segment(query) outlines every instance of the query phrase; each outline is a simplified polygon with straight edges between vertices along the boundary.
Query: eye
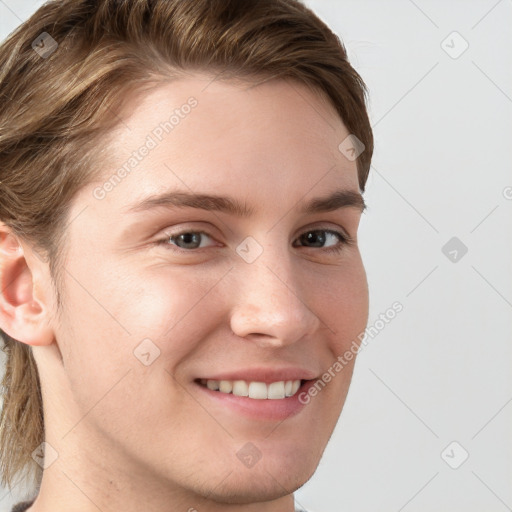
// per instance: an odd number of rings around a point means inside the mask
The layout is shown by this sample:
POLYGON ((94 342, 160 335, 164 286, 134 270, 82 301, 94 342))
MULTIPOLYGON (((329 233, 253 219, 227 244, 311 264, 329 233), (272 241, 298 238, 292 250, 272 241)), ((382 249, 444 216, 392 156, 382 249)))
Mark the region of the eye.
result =
MULTIPOLYGON (((318 248, 326 252, 340 252, 344 246, 353 244, 354 242, 352 238, 343 232, 329 229, 317 229, 307 231, 300 235, 298 239, 300 246, 312 248, 318 248)), ((210 246, 215 246, 215 243, 203 243, 206 239, 214 240, 209 234, 203 231, 195 231, 189 230, 175 233, 166 234, 165 238, 156 241, 156 244, 164 246, 168 249, 180 252, 190 252, 210 246)))
POLYGON ((327 252, 340 252, 343 248, 343 246, 353 244, 353 239, 344 233, 338 231, 327 229, 317 229, 304 232, 298 239, 303 244, 313 244, 313 247, 318 247, 327 252), (328 247, 323 244, 331 241, 335 244, 328 247))
POLYGON ((158 244, 163 245, 176 245, 179 249, 190 250, 202 248, 207 246, 201 242, 206 238, 212 238, 206 232, 200 231, 184 231, 173 234, 169 234, 163 239, 157 241, 158 244))

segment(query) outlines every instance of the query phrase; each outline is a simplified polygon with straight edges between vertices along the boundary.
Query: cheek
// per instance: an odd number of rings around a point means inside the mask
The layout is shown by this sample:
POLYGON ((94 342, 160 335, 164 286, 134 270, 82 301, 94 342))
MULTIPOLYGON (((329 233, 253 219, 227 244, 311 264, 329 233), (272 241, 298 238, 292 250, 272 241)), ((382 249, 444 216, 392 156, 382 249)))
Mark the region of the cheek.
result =
POLYGON ((337 405, 335 409, 343 406, 350 384, 359 347, 368 322, 369 306, 369 294, 366 273, 361 260, 359 263, 350 268, 350 271, 346 273, 342 288, 339 293, 336 322, 333 328, 337 333, 333 351, 336 357, 328 369, 332 377, 331 383, 335 381, 335 385, 331 387, 332 399, 337 405))
POLYGON ((170 273, 161 269, 151 277, 148 272, 137 275, 120 266, 111 268, 109 272, 99 267, 86 272, 87 280, 70 270, 74 277, 66 282, 66 301, 61 328, 57 335, 63 356, 67 384, 71 393, 69 402, 74 404, 76 420, 86 417, 84 424, 94 424, 96 429, 106 432, 116 429, 128 438, 136 437, 135 423, 139 417, 170 423, 165 428, 173 424, 168 416, 154 417, 155 411, 179 409, 187 412, 187 404, 182 404, 183 396, 170 374, 185 359, 189 357, 210 328, 204 311, 212 311, 213 303, 207 294, 208 286, 191 285, 190 273, 170 273), (146 366, 142 360, 148 351, 151 362, 146 366))
POLYGON ((365 270, 362 264, 358 266, 347 280, 347 293, 343 294, 341 306, 346 313, 346 322, 343 323, 346 328, 348 337, 350 341, 357 340, 360 335, 365 329, 368 321, 369 309, 369 293, 365 270))
POLYGON ((324 279, 324 294, 318 288, 317 306, 316 310, 329 329, 332 336, 334 353, 340 354, 349 348, 354 340, 358 340, 358 336, 365 330, 367 324, 369 311, 369 294, 366 273, 361 260, 338 270, 339 272, 324 279))
POLYGON ((192 268, 173 268, 166 263, 141 270, 140 275, 134 276, 133 270, 118 268, 113 276, 113 285, 105 288, 110 288, 111 311, 129 331, 130 336, 114 322, 109 322, 114 334, 122 342, 112 345, 107 338, 105 343, 110 343, 112 366, 122 367, 133 366, 131 378, 140 383, 139 392, 144 387, 150 386, 153 391, 146 400, 148 409, 168 401, 172 402, 179 399, 181 388, 172 378, 180 380, 188 362, 204 351, 204 343, 226 318, 223 314, 225 306, 215 285, 219 278, 210 271, 201 272, 192 268), (148 366, 144 366, 136 357, 148 353, 148 359, 156 358, 148 366), (162 396, 161 389, 166 389, 167 397, 162 396))
POLYGON ((71 268, 72 277, 66 281, 66 300, 61 329, 58 337, 66 368, 71 379, 76 379, 78 372, 82 380, 89 374, 90 385, 100 390, 108 379, 112 380, 126 369, 143 365, 134 353, 143 340, 150 340, 164 355, 166 350, 179 359, 179 346, 169 350, 169 343, 162 342, 174 339, 179 332, 186 347, 188 341, 183 331, 191 307, 197 300, 197 294, 178 279, 149 278, 141 272, 140 276, 120 266, 96 266, 80 273, 71 268))

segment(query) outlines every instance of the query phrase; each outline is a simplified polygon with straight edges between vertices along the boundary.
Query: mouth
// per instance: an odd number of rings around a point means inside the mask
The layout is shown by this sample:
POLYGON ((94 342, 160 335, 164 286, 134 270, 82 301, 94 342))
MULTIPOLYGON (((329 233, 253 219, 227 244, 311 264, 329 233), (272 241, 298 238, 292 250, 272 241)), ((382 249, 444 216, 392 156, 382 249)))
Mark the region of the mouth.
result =
POLYGON ((195 379, 194 384, 202 397, 206 400, 204 407, 219 415, 227 415, 232 418, 245 417, 250 419, 252 423, 271 422, 280 422, 297 415, 306 409, 310 410, 312 414, 318 413, 315 407, 306 407, 308 402, 301 398, 315 383, 316 379, 304 380, 306 379, 264 382, 260 381, 236 380, 195 379))
POLYGON ((286 380, 276 381, 267 383, 258 381, 234 380, 196 379, 195 382, 201 386, 211 391, 256 400, 279 400, 291 398, 297 395, 299 391, 309 380, 304 379, 286 380))
POLYGON ((235 421, 239 418, 244 417, 251 419, 251 424, 263 422, 279 422, 297 415, 307 409, 313 414, 318 414, 318 406, 323 400, 317 401, 315 405, 306 407, 309 402, 307 393, 318 379, 319 372, 307 367, 283 365, 279 367, 254 366, 230 370, 226 370, 221 373, 206 375, 201 375, 193 380, 194 387, 197 392, 197 396, 205 408, 217 415, 226 416, 235 421))

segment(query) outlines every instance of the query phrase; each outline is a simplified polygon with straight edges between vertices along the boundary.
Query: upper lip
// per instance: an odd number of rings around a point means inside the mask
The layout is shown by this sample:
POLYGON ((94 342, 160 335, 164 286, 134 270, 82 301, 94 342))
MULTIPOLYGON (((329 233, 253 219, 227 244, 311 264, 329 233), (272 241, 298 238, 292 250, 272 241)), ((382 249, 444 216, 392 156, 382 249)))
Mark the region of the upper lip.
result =
POLYGON ((316 374, 310 370, 305 368, 289 367, 266 368, 264 367, 255 367, 208 375, 200 378, 208 380, 224 380, 228 381, 243 380, 248 381, 270 383, 279 381, 296 380, 309 380, 315 378, 316 374))

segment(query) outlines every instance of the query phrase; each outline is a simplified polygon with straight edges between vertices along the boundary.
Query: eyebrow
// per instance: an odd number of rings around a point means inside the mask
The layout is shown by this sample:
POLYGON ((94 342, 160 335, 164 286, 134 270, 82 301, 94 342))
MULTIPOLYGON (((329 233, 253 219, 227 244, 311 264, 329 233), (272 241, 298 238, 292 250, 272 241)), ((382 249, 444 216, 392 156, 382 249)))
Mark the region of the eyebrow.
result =
MULTIPOLYGON (((170 191, 159 194, 151 195, 126 209, 126 213, 147 211, 159 207, 195 208, 210 211, 218 211, 241 217, 248 217, 255 213, 253 209, 233 198, 224 196, 178 191, 170 191)), ((303 205, 300 212, 308 214, 328 212, 344 208, 354 208, 362 212, 367 208, 363 196, 358 192, 352 190, 338 189, 325 196, 312 199, 303 205)))

